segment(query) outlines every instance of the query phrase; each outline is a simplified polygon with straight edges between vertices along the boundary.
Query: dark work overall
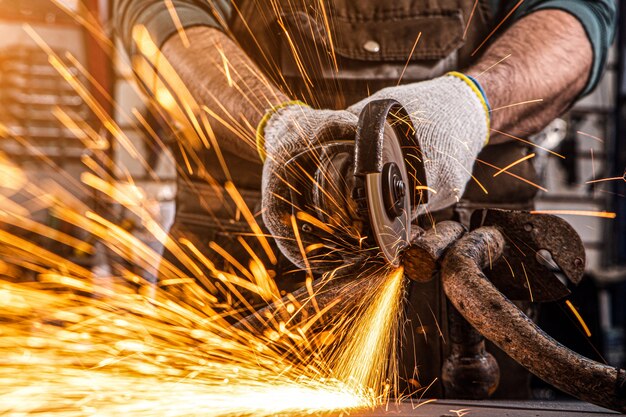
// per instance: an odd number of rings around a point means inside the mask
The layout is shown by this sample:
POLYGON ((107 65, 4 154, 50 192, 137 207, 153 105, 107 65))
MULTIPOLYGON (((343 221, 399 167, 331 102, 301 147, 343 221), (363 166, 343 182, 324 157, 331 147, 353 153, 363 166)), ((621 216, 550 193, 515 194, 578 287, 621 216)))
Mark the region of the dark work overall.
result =
MULTIPOLYGON (((323 4, 316 0, 278 0, 270 2, 241 0, 230 26, 235 38, 272 80, 290 97, 297 98, 318 108, 342 109, 384 87, 414 82, 432 78, 451 70, 462 70, 468 66, 470 55, 491 29, 488 7, 480 1, 467 26, 475 0, 326 0, 323 4)), ((205 151, 189 176, 190 181, 179 181, 176 218, 172 231, 174 237, 184 236, 197 243, 219 267, 229 269, 229 264, 207 246, 212 240, 231 253, 242 253, 242 246, 238 239, 244 239, 270 266, 254 238, 246 237, 251 230, 219 183, 225 180, 216 157, 211 151, 205 151)), ((447 354, 447 336, 446 303, 438 279, 428 284, 412 283, 408 293, 407 314, 408 320, 404 330, 401 378, 411 391, 424 387, 440 376, 441 366, 447 354)), ((494 170, 476 166, 473 174, 490 191, 487 195, 474 183, 469 184, 462 206, 469 209, 488 206, 528 208, 536 191, 520 181, 512 181, 504 175, 493 178, 494 170)), ((260 210, 261 164, 255 165, 227 154, 226 159, 235 184, 254 213, 260 210)), ((514 143, 486 146, 479 158, 500 167, 527 154, 527 148, 514 143)), ((291 290, 289 283, 299 284, 292 271, 296 269, 284 259, 273 268, 284 290, 291 290)), ((509 371, 503 369, 502 394, 524 393, 525 378, 507 381, 509 371)), ((530 164, 518 164, 517 174, 533 180, 534 172, 530 164)), ((441 385, 437 382, 426 392, 426 397, 443 396, 441 385)), ((466 210, 456 208, 455 218, 465 218, 466 210)))

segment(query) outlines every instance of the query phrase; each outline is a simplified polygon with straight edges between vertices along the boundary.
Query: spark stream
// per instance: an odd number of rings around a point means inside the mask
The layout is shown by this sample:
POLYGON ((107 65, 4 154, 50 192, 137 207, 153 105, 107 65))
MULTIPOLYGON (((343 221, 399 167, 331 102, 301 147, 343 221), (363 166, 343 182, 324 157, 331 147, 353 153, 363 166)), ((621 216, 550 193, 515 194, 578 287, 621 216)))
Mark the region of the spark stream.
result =
MULTIPOLYGON (((61 106, 53 111, 61 126, 72 131, 91 153, 82 159, 87 171, 79 181, 64 173, 69 190, 50 180, 34 182, 2 153, 0 159, 0 413, 60 417, 90 415, 167 416, 201 415, 205 416, 268 415, 290 412, 305 413, 373 407, 387 400, 396 377, 394 358, 403 282, 402 270, 379 270, 361 278, 371 280, 370 290, 353 296, 362 298, 355 310, 327 318, 322 308, 316 316, 293 321, 267 316, 268 329, 262 335, 234 328, 231 324, 254 310, 244 294, 252 294, 267 303, 278 302, 280 294, 270 274, 254 255, 249 267, 221 272, 191 241, 171 238, 154 217, 152 203, 123 166, 116 165, 106 151, 110 144, 109 136, 145 168, 149 176, 158 178, 131 140, 91 94, 85 78, 103 94, 103 90, 70 53, 59 57, 31 27, 24 28, 48 55, 50 63, 78 93, 106 129, 106 134, 94 131, 84 119, 61 106), (162 259, 153 249, 75 197, 76 192, 97 192, 124 208, 192 274, 162 259), (36 242, 40 236, 81 253, 95 253, 95 241, 119 257, 110 273, 98 276, 91 270, 53 252, 36 242), (82 239, 59 232, 33 219, 33 213, 41 209, 85 232, 91 239, 82 239), (153 270, 156 264, 162 277, 158 287, 143 280, 136 270, 153 270), (16 228, 29 234, 33 239, 8 231, 16 228), (71 71, 66 61, 75 64, 71 71)), ((215 144, 208 118, 170 67, 161 62, 159 75, 151 71, 158 52, 144 29, 137 28, 135 39, 147 60, 135 64, 136 73, 148 72, 144 79, 163 81, 150 109, 165 110, 178 127, 170 126, 193 160, 195 150, 215 144)), ((245 217, 264 252, 271 250, 252 216, 245 217)), ((121 114, 128 124, 150 130, 141 114, 121 114)), ((233 186, 225 191, 245 215, 251 212, 242 205, 233 186)), ((8 127, 0 124, 0 137, 11 137, 27 144, 8 127)), ((294 300, 284 310, 295 315, 302 308, 294 300)), ((57 169, 53 162, 41 155, 42 163, 57 169)), ((233 130, 247 138, 242 126, 233 126, 233 130)), ((101 28, 88 26, 102 40, 101 28)), ((121 111, 111 97, 104 95, 113 107, 121 111)), ((155 144, 165 149, 154 134, 155 144)))

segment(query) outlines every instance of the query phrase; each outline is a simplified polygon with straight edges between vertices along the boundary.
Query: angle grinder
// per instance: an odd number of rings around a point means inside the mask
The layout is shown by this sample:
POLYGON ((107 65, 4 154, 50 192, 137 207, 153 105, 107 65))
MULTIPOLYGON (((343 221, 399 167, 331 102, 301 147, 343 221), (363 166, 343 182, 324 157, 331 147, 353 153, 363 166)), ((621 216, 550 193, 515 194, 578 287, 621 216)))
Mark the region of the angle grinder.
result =
POLYGON ((346 140, 327 141, 293 157, 286 165, 286 174, 290 189, 292 210, 298 229, 298 233, 311 268, 320 271, 333 269, 343 265, 353 265, 366 260, 376 260, 395 266, 400 265, 400 254, 409 244, 411 233, 411 220, 419 205, 427 202, 426 179, 423 163, 423 156, 409 116, 403 107, 395 100, 377 100, 367 104, 360 114, 354 141, 346 140))

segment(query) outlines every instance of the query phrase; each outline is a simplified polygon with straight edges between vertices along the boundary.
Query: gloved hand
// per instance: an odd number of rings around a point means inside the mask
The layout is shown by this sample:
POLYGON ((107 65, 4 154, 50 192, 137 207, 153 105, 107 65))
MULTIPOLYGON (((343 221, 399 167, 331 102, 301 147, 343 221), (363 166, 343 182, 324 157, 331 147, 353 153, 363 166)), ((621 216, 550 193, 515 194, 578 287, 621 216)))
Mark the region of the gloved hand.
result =
POLYGON ((396 99, 409 113, 416 130, 415 135, 422 149, 429 194, 427 209, 433 211, 446 207, 458 201, 464 190, 477 155, 488 140, 490 119, 488 104, 478 84, 462 74, 451 73, 444 76, 428 81, 383 89, 344 111, 314 110, 301 103, 289 103, 269 111, 257 129, 257 147, 264 162, 262 191, 263 218, 266 226, 275 238, 280 249, 294 264, 303 267, 302 257, 294 235, 290 217, 292 209, 288 202, 290 189, 286 184, 284 164, 295 155, 326 140, 354 140, 359 113, 368 102, 381 99, 396 99))
POLYGON ((304 268, 301 253, 295 238, 291 221, 292 207, 288 202, 290 189, 286 182, 285 163, 296 155, 325 141, 334 140, 354 140, 358 116, 346 111, 315 110, 302 103, 293 101, 271 109, 265 116, 257 129, 257 148, 264 163, 262 178, 262 203, 264 224, 274 237, 281 252, 295 264, 304 268))
POLYGON ((395 99, 404 107, 410 116, 416 130, 415 134, 424 155, 424 163, 429 194, 428 203, 423 209, 431 211, 439 210, 457 202, 463 194, 466 185, 471 176, 473 165, 478 154, 488 141, 490 128, 490 112, 488 103, 482 89, 476 81, 460 73, 452 72, 432 80, 382 89, 371 96, 346 109, 357 116, 368 102, 381 99, 395 99))

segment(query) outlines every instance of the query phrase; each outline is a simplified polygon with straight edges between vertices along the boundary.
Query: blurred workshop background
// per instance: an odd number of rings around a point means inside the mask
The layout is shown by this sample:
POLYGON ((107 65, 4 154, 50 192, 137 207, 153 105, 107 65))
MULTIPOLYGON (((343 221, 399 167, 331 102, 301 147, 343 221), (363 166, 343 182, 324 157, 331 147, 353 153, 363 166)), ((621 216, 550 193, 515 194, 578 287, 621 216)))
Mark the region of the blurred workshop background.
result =
MULTIPOLYGON (((104 39, 90 32, 87 28, 101 26, 109 31, 110 0, 0 0, 0 150, 29 174, 31 181, 44 183, 52 177, 95 210, 104 209, 110 218, 142 240, 149 240, 149 236, 130 212, 81 186, 80 179, 94 152, 105 152, 110 159, 110 166, 102 167, 114 178, 132 180, 157 219, 166 227, 173 220, 176 168, 170 155, 155 144, 155 136, 167 142, 167 129, 154 110, 145 107, 125 56, 113 51, 104 39), (48 54, 34 40, 33 31, 64 60, 74 74, 84 79, 102 110, 112 116, 148 163, 143 165, 106 132, 77 93, 48 62, 48 54), (60 122, 59 106, 81 116, 86 124, 74 126, 60 122), (138 127, 135 114, 143 115, 151 129, 138 127), (88 132, 100 132, 109 141, 102 141, 88 132)), ((556 121, 535 140, 563 155, 565 159, 547 155, 535 160, 545 165, 542 174, 547 191, 540 194, 536 205, 539 210, 580 210, 615 213, 615 218, 563 214, 583 238, 587 251, 587 277, 570 299, 588 326, 587 333, 561 303, 546 305, 541 312, 540 323, 547 332, 568 346, 589 357, 622 367, 626 366, 626 345, 624 335, 626 316, 626 50, 626 2, 619 2, 623 18, 603 79, 595 91, 577 103, 564 117, 556 121), (616 180, 594 182, 610 176, 616 180)), ((102 249, 87 253, 61 247, 51 240, 38 243, 93 269, 95 279, 107 279, 113 255, 102 249)), ((46 201, 24 201, 20 202, 53 229, 87 239, 83 231, 58 221, 49 211, 46 201)), ((559 394, 537 381, 534 392, 535 397, 549 399, 559 394)), ((0 218, 3 228, 13 228, 0 218)), ((30 279, 16 273, 16 279, 30 279)))

